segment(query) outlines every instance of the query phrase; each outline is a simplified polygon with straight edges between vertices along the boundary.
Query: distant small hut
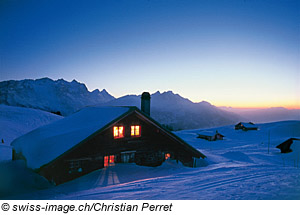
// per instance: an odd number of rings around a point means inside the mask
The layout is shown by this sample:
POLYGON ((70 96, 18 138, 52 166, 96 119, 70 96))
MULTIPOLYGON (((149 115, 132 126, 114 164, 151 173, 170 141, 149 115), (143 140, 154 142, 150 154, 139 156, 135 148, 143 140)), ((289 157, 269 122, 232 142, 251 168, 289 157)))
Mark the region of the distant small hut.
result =
POLYGON ((200 131, 202 132, 198 133, 198 137, 197 138, 205 139, 206 140, 210 141, 223 140, 224 136, 225 135, 220 134, 217 130, 215 133, 212 131, 200 131))
POLYGON ((292 152, 291 145, 294 144, 300 144, 300 139, 296 138, 289 138, 289 139, 280 144, 275 147, 278 148, 281 150, 281 153, 287 153, 292 152))
POLYGON ((245 131, 252 130, 258 130, 258 128, 254 123, 250 122, 246 123, 245 122, 241 122, 235 125, 235 130, 241 130, 245 131))

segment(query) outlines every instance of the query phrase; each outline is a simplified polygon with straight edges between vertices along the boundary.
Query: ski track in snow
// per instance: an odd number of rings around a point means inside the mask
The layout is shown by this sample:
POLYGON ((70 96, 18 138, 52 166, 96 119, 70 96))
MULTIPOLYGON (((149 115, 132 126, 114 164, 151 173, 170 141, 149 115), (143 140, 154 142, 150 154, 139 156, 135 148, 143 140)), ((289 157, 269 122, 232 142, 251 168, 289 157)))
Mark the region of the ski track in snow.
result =
MULTIPOLYGON (((122 180, 126 179, 125 172, 118 173, 118 169, 109 168, 98 172, 97 177, 86 177, 87 181, 79 179, 77 180, 86 184, 75 183, 68 187, 68 183, 48 190, 43 194, 43 192, 38 192, 34 195, 24 195, 25 199, 39 197, 43 199, 125 199, 300 199, 300 170, 293 167, 266 166, 263 169, 258 165, 248 166, 226 167, 220 166, 215 169, 202 170, 201 168, 197 171, 183 167, 173 174, 140 179, 122 183, 122 180), (75 188, 74 184, 80 186, 75 188), (85 186, 89 183, 89 187, 85 186)), ((148 175, 156 174, 151 170, 148 175)))

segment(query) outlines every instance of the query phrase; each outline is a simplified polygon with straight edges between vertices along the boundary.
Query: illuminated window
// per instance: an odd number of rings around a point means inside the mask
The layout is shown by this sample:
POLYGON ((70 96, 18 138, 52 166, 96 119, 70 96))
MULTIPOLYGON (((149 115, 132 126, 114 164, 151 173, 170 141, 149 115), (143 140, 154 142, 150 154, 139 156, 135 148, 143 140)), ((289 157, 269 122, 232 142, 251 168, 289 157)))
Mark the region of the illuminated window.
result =
POLYGON ((125 137, 124 136, 124 126, 115 126, 114 125, 113 130, 114 139, 121 138, 125 137))
POLYGON ((141 127, 138 125, 133 125, 135 126, 131 126, 131 136, 136 137, 142 136, 141 135, 141 127))

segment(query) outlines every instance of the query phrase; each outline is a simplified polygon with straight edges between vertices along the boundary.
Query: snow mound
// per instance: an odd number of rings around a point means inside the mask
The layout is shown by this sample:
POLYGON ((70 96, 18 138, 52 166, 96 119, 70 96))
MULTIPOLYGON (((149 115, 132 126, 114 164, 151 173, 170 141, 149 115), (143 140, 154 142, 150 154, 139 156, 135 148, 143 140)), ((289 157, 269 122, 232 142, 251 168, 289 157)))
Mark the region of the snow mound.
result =
POLYGON ((12 147, 8 145, 4 144, 1 144, 0 142, 0 162, 3 162, 8 161, 12 159, 12 147))
POLYGON ((63 117, 43 111, 35 109, 20 107, 16 107, 4 105, 0 105, 0 142, 3 138, 4 144, 9 145, 14 139, 39 127, 50 123, 63 118, 63 117))
POLYGON ((0 163, 0 199, 4 198, 7 199, 7 196, 39 190, 49 188, 52 186, 47 180, 38 174, 27 168, 26 167, 24 161, 14 161, 12 162, 0 163))

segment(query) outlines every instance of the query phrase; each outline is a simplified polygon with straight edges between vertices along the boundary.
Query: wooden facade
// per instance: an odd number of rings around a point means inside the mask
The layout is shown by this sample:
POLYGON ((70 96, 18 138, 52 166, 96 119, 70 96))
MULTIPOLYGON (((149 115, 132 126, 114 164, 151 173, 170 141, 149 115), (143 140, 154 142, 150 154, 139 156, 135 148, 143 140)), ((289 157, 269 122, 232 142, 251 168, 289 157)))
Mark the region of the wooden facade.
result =
POLYGON ((193 167, 194 158, 206 158, 203 154, 186 143, 178 137, 164 128, 159 124, 136 108, 131 108, 132 110, 127 113, 85 139, 49 163, 39 168, 38 172, 46 178, 56 184, 60 184, 76 178, 98 169, 104 168, 111 163, 120 163, 133 162, 139 165, 152 166, 159 166, 168 158, 175 159, 181 161, 184 165, 193 167), (116 138, 114 131, 114 127, 122 127, 123 136, 116 138), (131 126, 140 126, 139 134, 134 136, 131 130, 131 126))

